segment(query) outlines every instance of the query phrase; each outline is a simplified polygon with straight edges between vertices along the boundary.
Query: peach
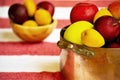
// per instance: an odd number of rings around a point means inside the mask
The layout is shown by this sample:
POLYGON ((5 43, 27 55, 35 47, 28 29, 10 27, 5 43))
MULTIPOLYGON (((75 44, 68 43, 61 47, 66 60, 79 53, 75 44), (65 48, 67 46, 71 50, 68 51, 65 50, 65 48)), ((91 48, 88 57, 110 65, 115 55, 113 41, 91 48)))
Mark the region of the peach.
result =
POLYGON ((111 13, 113 16, 114 17, 117 19, 120 19, 120 1, 116 1, 112 2, 112 3, 108 5, 108 9, 111 13))

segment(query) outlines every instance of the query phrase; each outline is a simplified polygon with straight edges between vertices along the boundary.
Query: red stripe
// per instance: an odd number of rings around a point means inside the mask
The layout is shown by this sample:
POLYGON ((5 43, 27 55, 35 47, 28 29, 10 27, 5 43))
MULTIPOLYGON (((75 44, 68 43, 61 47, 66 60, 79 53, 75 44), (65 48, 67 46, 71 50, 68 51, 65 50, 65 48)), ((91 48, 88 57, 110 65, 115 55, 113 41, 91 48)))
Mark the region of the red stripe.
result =
MULTIPOLYGON (((10 28, 11 27, 10 22, 11 21, 7 18, 0 18, 0 28, 10 28)), ((62 28, 69 24, 70 24, 70 20, 58 20, 57 28, 62 28)))
POLYGON ((23 54, 28 55, 59 55, 60 53, 60 49, 57 45, 56 43, 51 43, 43 42, 37 43, 33 43, 19 42, 0 42, 0 55, 25 55, 23 54))
POLYGON ((0 80, 64 80, 62 74, 59 72, 45 72, 37 73, 33 72, 29 73, 25 72, 16 72, 18 73, 10 72, 12 73, 8 72, 9 73, 5 72, 7 73, 1 72, 0 73, 0 80))
POLYGON ((10 28, 11 27, 9 22, 11 21, 7 18, 0 18, 0 28, 10 28))
MULTIPOLYGON (((59 1, 61 0, 56 0, 52 1, 50 0, 46 0, 46 1, 50 1, 52 3, 53 3, 54 6, 66 6, 64 7, 72 6, 80 2, 84 2, 93 3, 100 7, 104 7, 111 3, 112 1, 116 1, 114 0, 63 0, 59 1)), ((9 6, 15 3, 22 3, 22 5, 24 0, 0 0, 0 6, 8 5, 6 6, 10 5, 9 6)), ((43 1, 45 0, 35 0, 36 4, 37 3, 41 1, 43 1)))
POLYGON ((70 20, 58 20, 58 24, 57 28, 62 28, 70 24, 71 24, 70 20))

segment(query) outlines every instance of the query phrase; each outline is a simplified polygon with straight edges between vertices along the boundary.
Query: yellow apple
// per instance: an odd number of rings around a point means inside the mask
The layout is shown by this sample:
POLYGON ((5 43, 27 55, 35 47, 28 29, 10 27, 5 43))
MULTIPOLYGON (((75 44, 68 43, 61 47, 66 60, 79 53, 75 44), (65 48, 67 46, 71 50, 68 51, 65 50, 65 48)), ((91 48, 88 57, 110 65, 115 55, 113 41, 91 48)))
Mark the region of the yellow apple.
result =
POLYGON ((102 16, 109 15, 107 16, 112 16, 112 15, 108 9, 106 8, 101 8, 95 15, 93 20, 94 24, 96 20, 102 16))
POLYGON ((85 30, 93 28, 93 24, 89 23, 91 22, 85 21, 78 21, 74 23, 69 26, 64 33, 64 36, 63 36, 65 40, 69 41, 73 43, 82 45, 81 37, 81 33, 85 30))
POLYGON ((83 44, 89 47, 100 47, 104 45, 105 43, 105 41, 103 37, 97 30, 93 29, 89 29, 87 30, 86 30, 82 33, 81 38, 83 44))

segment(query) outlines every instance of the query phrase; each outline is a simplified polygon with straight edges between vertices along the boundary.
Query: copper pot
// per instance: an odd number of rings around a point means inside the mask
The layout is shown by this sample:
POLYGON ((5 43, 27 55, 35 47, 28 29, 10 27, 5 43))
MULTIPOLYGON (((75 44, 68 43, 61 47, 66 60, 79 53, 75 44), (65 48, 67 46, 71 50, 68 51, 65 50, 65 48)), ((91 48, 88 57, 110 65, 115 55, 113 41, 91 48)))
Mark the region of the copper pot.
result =
POLYGON ((65 31, 64 30, 63 28, 61 31, 60 37, 61 36, 59 43, 58 41, 58 46, 62 49, 60 57, 61 57, 60 66, 61 64, 61 71, 63 75, 65 78, 65 80, 120 80, 120 48, 92 48, 81 45, 74 44, 65 40, 62 36, 64 36, 61 34, 65 31))

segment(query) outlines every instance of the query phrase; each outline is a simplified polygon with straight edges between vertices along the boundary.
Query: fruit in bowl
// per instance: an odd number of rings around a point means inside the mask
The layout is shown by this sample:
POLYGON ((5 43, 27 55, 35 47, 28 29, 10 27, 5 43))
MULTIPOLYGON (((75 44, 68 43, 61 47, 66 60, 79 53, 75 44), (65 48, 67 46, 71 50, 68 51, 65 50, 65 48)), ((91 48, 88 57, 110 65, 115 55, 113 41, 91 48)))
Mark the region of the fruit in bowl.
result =
POLYGON ((38 42, 42 41, 47 37, 48 37, 53 30, 56 26, 57 24, 57 20, 53 20, 53 22, 47 25, 39 26, 31 26, 33 27, 29 26, 26 26, 14 23, 15 22, 11 22, 11 25, 14 32, 22 39, 29 42, 38 42))
POLYGON ((54 5, 51 3, 47 1, 44 1, 37 4, 37 6, 38 9, 41 8, 45 9, 49 11, 52 17, 54 14, 54 5))
MULTIPOLYGON (((78 10, 82 11, 81 8, 82 7, 88 7, 83 5, 77 8, 75 12, 72 11, 70 12, 78 15, 70 17, 70 21, 71 20, 77 19, 75 22, 70 22, 72 23, 62 29, 60 35, 61 36, 60 39, 57 44, 62 49, 60 54, 61 61, 60 63, 61 67, 61 71, 65 79, 66 80, 120 80, 120 38, 120 25, 119 20, 115 17, 110 12, 108 8, 101 9, 94 14, 92 20, 92 22, 87 20, 81 19, 83 20, 78 20, 78 19, 75 17, 79 15, 80 18, 82 18, 80 14, 77 14, 78 10)), ((89 18, 87 15, 86 18, 89 18)), ((120 7, 116 7, 119 8, 120 10, 120 7)), ((74 6, 73 9, 75 9, 74 6)), ((85 8, 88 9, 90 8, 85 8)))
POLYGON ((108 9, 116 19, 120 19, 120 1, 118 0, 119 1, 115 1, 110 4, 109 3, 108 9))
POLYGON ((70 15, 70 19, 72 23, 80 20, 85 20, 91 22, 93 22, 93 19, 95 15, 98 10, 98 7, 95 5, 91 3, 79 3, 75 5, 72 9, 70 15))
POLYGON ((100 32, 107 42, 108 41, 113 41, 114 40, 119 36, 120 32, 120 23, 118 22, 119 21, 114 18, 115 17, 108 16, 103 16, 99 18, 98 18, 95 23, 94 26, 95 29, 100 32))
POLYGON ((8 12, 9 18, 13 21, 20 24, 27 20, 28 19, 28 15, 27 10, 24 5, 16 3, 16 4, 11 5, 8 12))
MULTIPOLYGON (((111 11, 106 7, 105 8, 101 8, 101 9, 97 11, 97 9, 98 9, 96 5, 91 3, 79 3, 74 6, 73 7, 70 14, 71 14, 70 16, 70 20, 75 20, 70 22, 72 23, 67 27, 65 31, 64 30, 63 38, 68 41, 75 44, 84 45, 88 47, 98 47, 96 46, 103 47, 109 47, 107 46, 106 45, 110 44, 115 41, 119 41, 117 39, 120 35, 120 24, 118 19, 112 15, 111 11), (92 11, 92 14, 93 12, 95 13, 91 15, 89 16, 85 16, 90 13, 84 13, 84 15, 81 15, 82 13, 83 12, 79 13, 77 12, 79 11, 77 10, 85 12, 83 10, 84 7, 85 11, 92 11), (85 28, 89 26, 88 25, 93 29, 95 30, 89 30, 91 31, 87 30, 91 28, 85 28), (87 20, 86 20, 87 18, 88 20, 90 16, 92 18, 91 21, 87 20), (96 44, 98 44, 101 42, 103 44, 100 46, 96 44), (86 18, 86 19, 84 19, 83 20, 83 16, 86 18), (99 37, 97 34, 97 33, 100 35, 99 37), (94 9, 93 7, 94 5, 94 9), (101 35, 101 39, 100 37, 101 35), (91 9, 92 7, 92 10, 91 9), (76 17, 77 16, 79 17, 76 17), (77 19, 78 18, 80 19, 77 19), (90 35, 91 34, 93 35, 90 35)), ((119 5, 118 7, 117 5, 117 9, 120 9, 119 5)), ((110 3, 109 7, 111 5, 110 3)), ((114 9, 114 6, 113 7, 114 9)))
POLYGON ((16 3, 10 6, 9 11, 8 9, 8 14, 10 21, 10 23, 14 32, 22 39, 29 42, 38 42, 43 41, 48 35, 49 37, 49 35, 57 25, 57 20, 53 19, 54 10, 54 5, 51 3, 47 1, 44 3, 45 2, 39 2, 37 5, 34 0, 25 0, 24 3, 25 4, 16 3), (48 9, 44 8, 42 8, 46 5, 48 5, 48 4, 45 4, 48 3, 50 4, 49 5, 47 8, 48 9), (53 11, 49 11, 49 7, 51 8, 51 5, 53 10, 53 11), (52 16, 51 13, 51 12, 52 12, 52 16), (42 7, 40 7, 41 5, 42 7))

